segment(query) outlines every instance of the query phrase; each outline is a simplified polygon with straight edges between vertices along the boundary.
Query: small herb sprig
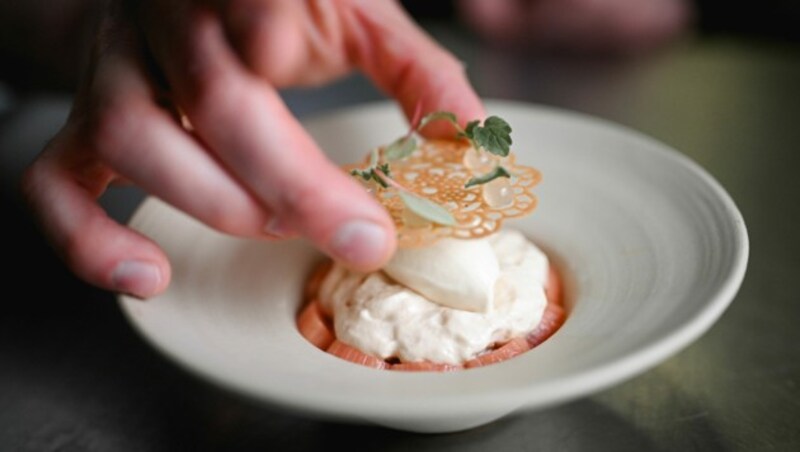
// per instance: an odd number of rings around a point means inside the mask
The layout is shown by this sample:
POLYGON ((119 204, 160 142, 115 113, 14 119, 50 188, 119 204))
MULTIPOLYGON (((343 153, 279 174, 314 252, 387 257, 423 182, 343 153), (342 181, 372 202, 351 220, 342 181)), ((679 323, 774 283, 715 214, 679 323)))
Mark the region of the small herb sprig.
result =
MULTIPOLYGON (((409 156, 416 148, 416 140, 413 134, 434 121, 443 120, 451 124, 456 130, 456 137, 468 139, 476 152, 485 151, 504 158, 509 155, 512 142, 510 134, 512 130, 509 124, 499 116, 490 116, 481 124, 479 120, 469 121, 464 129, 460 127, 456 115, 450 112, 441 111, 430 113, 413 123, 408 133, 389 144, 384 151, 384 155, 387 161, 399 160, 409 156)), ((487 183, 499 177, 511 177, 510 173, 500 165, 488 173, 471 178, 465 185, 466 188, 487 183)))
POLYGON ((469 188, 473 186, 484 184, 501 177, 510 178, 511 176, 507 169, 499 165, 490 172, 480 176, 473 177, 465 184, 465 188, 469 188))
MULTIPOLYGON (((496 116, 490 116, 482 123, 478 120, 468 122, 465 128, 461 127, 455 114, 446 111, 432 112, 420 118, 420 104, 417 109, 408 132, 385 147, 382 152, 376 149, 372 152, 369 167, 363 170, 353 169, 351 174, 367 182, 373 181, 384 189, 394 188, 406 207, 416 214, 430 221, 444 225, 452 225, 456 223, 451 213, 442 206, 426 198, 416 195, 392 179, 391 175, 390 162, 401 160, 411 155, 417 147, 415 133, 434 121, 444 120, 451 124, 457 132, 456 137, 469 140, 476 152, 485 151, 501 157, 508 156, 512 142, 510 135, 512 129, 505 120, 496 116)), ((471 178, 463 188, 469 188, 486 183, 501 177, 509 178, 511 174, 508 170, 498 164, 491 172, 471 178)))
POLYGON ((374 181, 384 188, 390 187, 381 175, 382 174, 386 175, 386 177, 391 177, 390 169, 388 162, 377 166, 372 166, 365 170, 354 169, 351 171, 351 175, 359 177, 368 182, 370 180, 374 181))

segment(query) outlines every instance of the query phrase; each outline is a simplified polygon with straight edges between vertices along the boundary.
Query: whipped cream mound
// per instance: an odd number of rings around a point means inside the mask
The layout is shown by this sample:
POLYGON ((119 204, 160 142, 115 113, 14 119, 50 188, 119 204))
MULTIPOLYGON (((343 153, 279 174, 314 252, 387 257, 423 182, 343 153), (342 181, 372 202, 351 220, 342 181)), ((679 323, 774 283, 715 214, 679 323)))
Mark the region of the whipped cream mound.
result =
POLYGON ((426 297, 430 300, 443 306, 475 312, 488 312, 493 304, 494 294, 500 275, 500 269, 498 260, 488 240, 462 240, 447 238, 426 247, 406 249, 398 249, 392 259, 383 269, 386 274, 398 282, 426 297))
POLYGON ((335 332, 338 339, 374 356, 382 358, 398 358, 403 362, 425 361, 460 365, 496 343, 501 343, 526 334, 539 324, 547 302, 544 289, 548 273, 548 260, 545 254, 518 232, 505 230, 486 238, 467 241, 450 240, 440 246, 441 251, 405 250, 414 252, 402 257, 386 270, 367 274, 351 271, 336 263, 321 284, 319 299, 322 309, 333 316, 335 332), (469 303, 455 299, 465 294, 470 298, 469 303), (447 289, 459 295, 447 295, 447 289), (413 268, 418 261, 419 269, 413 268))

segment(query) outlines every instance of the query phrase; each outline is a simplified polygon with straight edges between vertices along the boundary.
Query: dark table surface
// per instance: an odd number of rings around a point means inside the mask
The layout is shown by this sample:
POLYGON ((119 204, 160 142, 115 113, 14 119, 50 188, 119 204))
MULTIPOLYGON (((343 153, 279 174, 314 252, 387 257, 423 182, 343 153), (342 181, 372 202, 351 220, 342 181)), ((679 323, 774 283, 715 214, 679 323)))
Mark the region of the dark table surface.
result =
MULTIPOLYGON (((393 450, 729 450, 800 450, 800 277, 800 47, 738 41, 727 38, 692 39, 645 58, 613 61, 533 56, 495 51, 449 28, 433 29, 434 34, 466 62, 470 76, 482 96, 541 103, 584 112, 625 124, 667 142, 705 167, 732 195, 747 222, 751 243, 750 265, 741 291, 719 322, 699 341, 654 369, 626 383, 581 400, 547 410, 515 415, 475 430, 454 434, 426 436, 371 427, 318 421, 274 407, 260 405, 217 388, 184 372, 149 347, 127 323, 110 294, 88 287, 72 278, 44 245, 25 216, 13 189, 18 173, 64 120, 70 100, 50 95, 18 97, 0 92, 0 158, 4 238, 8 240, 5 253, 11 273, 4 276, 5 294, 0 313, 0 451, 318 450, 340 445, 393 450)), ((286 101, 301 116, 382 97, 358 76, 323 90, 285 92, 286 101)), ((140 194, 121 190, 104 199, 114 217, 125 219, 140 194)))

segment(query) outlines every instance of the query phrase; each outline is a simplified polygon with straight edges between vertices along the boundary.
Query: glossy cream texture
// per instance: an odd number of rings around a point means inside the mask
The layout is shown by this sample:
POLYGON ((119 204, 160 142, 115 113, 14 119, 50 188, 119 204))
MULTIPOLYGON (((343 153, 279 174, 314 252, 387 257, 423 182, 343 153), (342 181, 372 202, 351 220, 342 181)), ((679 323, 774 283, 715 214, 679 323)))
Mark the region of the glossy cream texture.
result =
POLYGON ((443 306, 475 312, 488 312, 493 305, 494 294, 500 274, 499 264, 494 251, 488 240, 470 240, 442 239, 433 246, 398 250, 383 270, 390 278, 425 297, 429 300, 443 306))
MULTIPOLYGON (((526 334, 538 325, 547 303, 544 290, 548 272, 547 256, 517 231, 503 231, 483 240, 488 244, 491 251, 489 256, 476 247, 473 260, 467 253, 458 253, 465 263, 449 270, 445 267, 437 273, 437 284, 443 287, 461 285, 467 278, 482 279, 487 268, 496 265, 499 269, 491 294, 486 295, 492 299, 485 312, 477 312, 445 306, 430 300, 418 292, 392 279, 383 271, 367 274, 352 272, 337 263, 324 280, 320 289, 320 302, 324 311, 333 315, 335 332, 338 339, 374 356, 382 358, 399 358, 402 362, 428 361, 440 363, 459 364, 474 357, 495 343, 501 343, 526 334)), ((454 244, 433 244, 451 250, 454 244)), ((402 265, 414 265, 413 259, 402 265)), ((417 287, 426 285, 418 281, 417 287)))

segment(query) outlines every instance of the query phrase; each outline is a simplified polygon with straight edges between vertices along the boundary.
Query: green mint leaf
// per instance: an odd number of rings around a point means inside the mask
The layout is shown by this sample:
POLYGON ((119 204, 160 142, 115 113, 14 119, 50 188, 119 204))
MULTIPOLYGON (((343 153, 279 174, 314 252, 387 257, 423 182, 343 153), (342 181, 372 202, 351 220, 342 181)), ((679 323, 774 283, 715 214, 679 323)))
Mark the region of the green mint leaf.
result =
POLYGON ((391 170, 388 162, 383 164, 378 166, 378 168, 385 176, 390 177, 391 177, 391 170))
POLYGON ((406 207, 419 216, 437 224, 451 226, 456 224, 455 219, 450 212, 440 205, 427 199, 411 193, 399 191, 398 194, 404 203, 406 207))
POLYGON ((385 158, 389 161, 399 160, 407 157, 413 153, 417 146, 416 141, 412 136, 405 136, 400 138, 399 138, 387 146, 384 151, 385 158))
POLYGON ((479 126, 479 120, 475 120, 468 122, 464 131, 463 136, 471 140, 474 139, 474 134, 475 128, 479 126))
POLYGON ((439 111, 437 112, 433 112, 426 115, 421 119, 419 124, 417 130, 421 129, 431 122, 439 120, 445 120, 458 127, 458 123, 456 115, 450 112, 444 111, 439 111))
POLYGON ((512 129, 506 121, 496 116, 491 116, 485 120, 483 126, 474 126, 470 129, 468 124, 467 133, 472 133, 472 138, 476 145, 493 154, 504 157, 508 156, 512 142, 510 135, 512 129))
POLYGON ((495 179, 502 177, 510 178, 511 174, 502 166, 497 166, 490 172, 483 175, 477 176, 472 178, 465 184, 464 188, 470 188, 470 187, 487 183, 495 179))

